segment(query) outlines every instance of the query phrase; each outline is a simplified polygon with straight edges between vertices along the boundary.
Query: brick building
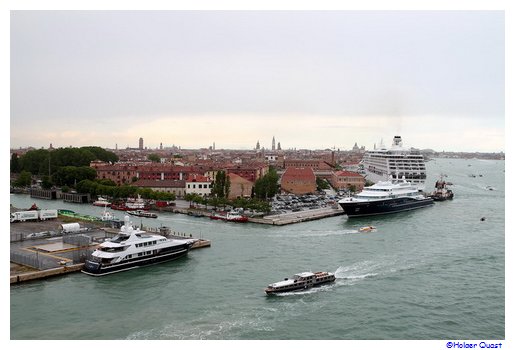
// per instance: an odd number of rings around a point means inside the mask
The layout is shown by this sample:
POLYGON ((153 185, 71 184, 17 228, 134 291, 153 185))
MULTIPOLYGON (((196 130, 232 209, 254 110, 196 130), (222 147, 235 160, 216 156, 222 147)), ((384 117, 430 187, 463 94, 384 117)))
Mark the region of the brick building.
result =
POLYGON ((178 197, 184 197, 185 193, 186 186, 185 184, 185 180, 139 180, 132 184, 132 185, 137 187, 148 188, 154 191, 173 193, 178 197))
POLYGON ((262 177, 268 173, 269 167, 267 164, 258 162, 254 162, 256 163, 245 164, 233 166, 230 166, 225 169, 227 173, 232 173, 244 178, 253 183, 258 179, 262 177))
POLYGON ((347 189, 354 185, 355 191, 360 191, 364 188, 365 181, 364 177, 357 173, 348 171, 339 171, 334 173, 332 178, 331 183, 334 188, 339 190, 343 189, 347 189))
POLYGON ((317 187, 315 174, 311 168, 302 168, 288 167, 282 176, 280 181, 281 185, 281 189, 287 192, 299 195, 311 193, 315 192, 317 187))
POLYGON ((230 181, 230 191, 228 197, 230 199, 235 199, 239 197, 242 198, 249 198, 252 193, 253 182, 250 181, 238 175, 231 173, 228 174, 230 181))

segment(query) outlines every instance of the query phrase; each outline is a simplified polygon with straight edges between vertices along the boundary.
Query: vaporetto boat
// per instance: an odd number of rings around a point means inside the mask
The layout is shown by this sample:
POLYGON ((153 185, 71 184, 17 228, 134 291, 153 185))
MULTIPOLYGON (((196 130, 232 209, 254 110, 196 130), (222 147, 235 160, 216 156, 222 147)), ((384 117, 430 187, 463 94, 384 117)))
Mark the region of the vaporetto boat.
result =
POLYGON ((99 246, 92 254, 91 258, 86 260, 82 272, 90 275, 99 276, 124 271, 142 266, 154 264, 176 259, 181 257, 187 255, 192 245, 198 240, 194 239, 170 239, 160 235, 148 233, 132 226, 128 215, 124 219, 124 224, 117 235, 108 241, 103 242, 99 246))
POLYGON ((282 281, 270 284, 265 290, 265 294, 276 294, 288 292, 308 289, 314 287, 324 284, 334 282, 336 278, 334 274, 330 272, 303 272, 297 274, 290 278, 286 278, 282 281))
POLYGON ((393 213, 421 208, 433 205, 433 199, 426 196, 408 181, 404 180, 401 182, 393 183, 389 181, 378 183, 363 189, 363 191, 353 196, 342 199, 338 202, 346 214, 350 217, 374 215, 393 213))

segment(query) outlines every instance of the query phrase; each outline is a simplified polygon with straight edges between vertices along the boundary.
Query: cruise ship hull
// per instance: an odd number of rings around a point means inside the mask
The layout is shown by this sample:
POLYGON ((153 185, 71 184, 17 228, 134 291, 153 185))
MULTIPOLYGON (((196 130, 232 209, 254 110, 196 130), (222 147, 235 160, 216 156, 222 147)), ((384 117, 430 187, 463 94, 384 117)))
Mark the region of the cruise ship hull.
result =
POLYGON ((100 276, 128 270, 140 267, 169 261, 177 259, 187 255, 192 245, 185 243, 185 244, 173 247, 174 250, 162 252, 158 254, 149 256, 144 256, 127 261, 113 264, 104 264, 90 260, 86 260, 85 264, 82 270, 84 273, 95 276, 100 276))
POLYGON ((393 199, 372 201, 363 201, 341 202, 339 203, 347 216, 351 217, 355 217, 386 214, 399 212, 421 208, 433 205, 434 203, 431 198, 418 199, 412 198, 397 198, 393 199))

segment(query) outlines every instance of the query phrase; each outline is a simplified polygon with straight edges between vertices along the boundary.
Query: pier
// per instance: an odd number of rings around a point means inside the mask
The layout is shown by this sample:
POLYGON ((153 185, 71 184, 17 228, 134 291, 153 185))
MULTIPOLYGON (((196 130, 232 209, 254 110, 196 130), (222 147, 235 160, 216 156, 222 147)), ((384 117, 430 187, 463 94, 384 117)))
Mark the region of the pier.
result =
POLYGON ((249 218, 249 222, 264 224, 275 225, 279 226, 309 221, 330 217, 342 215, 345 213, 342 209, 328 208, 321 208, 319 209, 313 209, 296 212, 274 215, 266 216, 262 218, 249 218))
MULTIPOLYGON (((248 222, 260 224, 273 225, 279 226, 315 220, 342 215, 345 213, 341 208, 325 207, 326 208, 312 209, 295 212, 272 215, 261 217, 248 217, 248 222)), ((208 217, 211 215, 211 211, 197 209, 175 208, 172 212, 193 216, 204 217, 208 217)))
POLYGON ((29 192, 31 198, 37 198, 53 200, 58 199, 57 190, 47 190, 43 189, 31 188, 29 192))
MULTIPOLYGON (((79 234, 58 235, 55 228, 64 222, 58 219, 54 221, 17 223, 11 225, 11 236, 26 237, 22 239, 11 239, 10 252, 11 267, 10 278, 10 283, 14 284, 34 280, 48 278, 74 272, 79 272, 84 264, 84 260, 101 242, 118 234, 119 229, 109 228, 93 228, 83 231, 79 234), (47 233, 54 233, 50 236, 27 238, 30 233, 43 230, 47 233)), ((206 248, 211 246, 211 240, 193 237, 193 234, 181 232, 173 232, 167 227, 158 227, 156 228, 144 228, 147 232, 160 234, 169 238, 178 239, 198 239, 190 249, 206 248)))

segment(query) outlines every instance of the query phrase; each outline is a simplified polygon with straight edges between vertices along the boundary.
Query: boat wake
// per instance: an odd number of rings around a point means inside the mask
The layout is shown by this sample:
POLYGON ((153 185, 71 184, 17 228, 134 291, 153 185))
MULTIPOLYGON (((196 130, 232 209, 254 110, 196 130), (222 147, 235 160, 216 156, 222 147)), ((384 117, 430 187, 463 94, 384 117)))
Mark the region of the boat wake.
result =
POLYGON ((294 238, 304 237, 302 238, 317 237, 337 236, 360 233, 356 230, 332 230, 316 231, 312 231, 302 232, 296 232, 277 234, 270 234, 263 237, 270 238, 291 238, 296 237, 294 238))

